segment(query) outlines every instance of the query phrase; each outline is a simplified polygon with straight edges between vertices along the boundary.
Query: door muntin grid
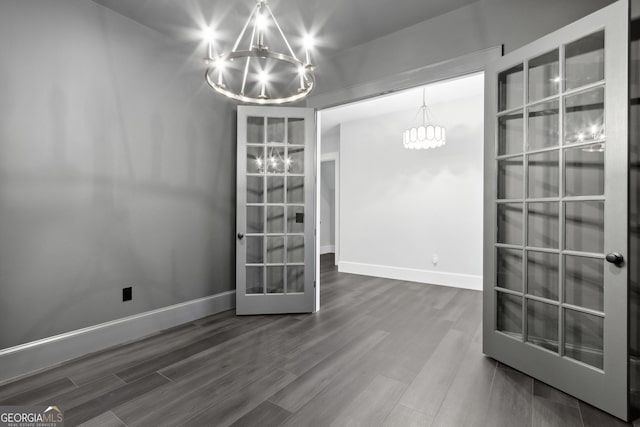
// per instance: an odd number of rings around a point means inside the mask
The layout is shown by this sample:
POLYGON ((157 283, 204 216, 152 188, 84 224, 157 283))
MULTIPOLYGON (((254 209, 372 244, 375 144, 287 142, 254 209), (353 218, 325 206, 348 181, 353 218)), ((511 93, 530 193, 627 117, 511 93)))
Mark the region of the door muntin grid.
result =
POLYGON ((495 330, 503 335, 592 368, 603 369, 604 285, 604 159, 606 152, 604 97, 606 86, 604 79, 604 29, 531 58, 498 74, 498 105, 495 153, 497 176, 496 188, 495 285, 495 330), (580 60, 599 62, 584 64, 581 72, 580 60))
POLYGON ((246 225, 246 278, 245 295, 283 295, 304 293, 305 275, 305 221, 304 217, 305 203, 305 176, 304 171, 305 137, 304 130, 305 122, 303 118, 260 116, 247 116, 247 161, 246 178, 247 182, 246 225))

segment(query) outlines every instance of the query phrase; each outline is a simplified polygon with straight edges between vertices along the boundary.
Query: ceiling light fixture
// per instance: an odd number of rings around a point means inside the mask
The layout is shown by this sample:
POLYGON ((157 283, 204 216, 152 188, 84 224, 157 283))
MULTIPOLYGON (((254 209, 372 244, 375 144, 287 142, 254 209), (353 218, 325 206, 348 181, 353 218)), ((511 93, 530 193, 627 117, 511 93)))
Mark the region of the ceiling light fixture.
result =
POLYGON ((431 124, 430 125, 428 109, 426 105, 426 88, 423 88, 423 99, 422 106, 418 109, 418 114, 422 113, 422 125, 417 127, 412 127, 403 131, 403 144, 405 148, 412 149, 424 149, 440 147, 446 144, 446 132, 444 127, 431 124))
POLYGON ((220 94, 241 102, 265 105, 283 104, 301 100, 311 92, 315 85, 314 67, 311 63, 310 56, 313 40, 309 35, 304 38, 304 48, 305 62, 298 59, 266 0, 258 0, 230 51, 220 55, 213 54, 213 41, 210 37, 208 41, 208 55, 204 60, 208 67, 205 73, 205 80, 210 87, 220 94), (281 53, 266 46, 267 38, 271 44, 281 43, 288 53, 281 53), (274 27, 275 36, 267 34, 269 29, 274 27), (248 43, 244 51, 240 46, 243 41, 248 43))

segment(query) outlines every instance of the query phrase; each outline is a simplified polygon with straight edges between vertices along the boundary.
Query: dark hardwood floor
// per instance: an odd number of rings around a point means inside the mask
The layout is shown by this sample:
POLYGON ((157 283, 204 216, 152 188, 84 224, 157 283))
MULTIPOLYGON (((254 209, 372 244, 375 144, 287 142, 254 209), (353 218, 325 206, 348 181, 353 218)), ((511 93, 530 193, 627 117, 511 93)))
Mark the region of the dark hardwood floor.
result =
POLYGON ((22 379, 0 386, 0 405, 56 404, 65 411, 66 425, 109 426, 354 426, 532 426, 593 427, 628 425, 586 404, 482 355, 481 348, 481 296, 479 292, 338 273, 330 256, 322 256, 322 308, 318 314, 236 317, 233 310, 183 325, 141 340, 96 353, 22 379))

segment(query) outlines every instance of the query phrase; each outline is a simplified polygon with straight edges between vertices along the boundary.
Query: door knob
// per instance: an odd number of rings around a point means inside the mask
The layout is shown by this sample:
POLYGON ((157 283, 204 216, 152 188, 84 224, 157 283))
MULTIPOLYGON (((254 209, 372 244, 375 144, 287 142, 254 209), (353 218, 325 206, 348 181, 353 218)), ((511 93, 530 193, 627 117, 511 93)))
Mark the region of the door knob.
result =
POLYGON ((239 240, 243 239, 244 235, 243 233, 239 233, 238 232, 237 237, 239 240))
POLYGON ((622 254, 615 252, 613 252, 606 255, 606 261, 613 264, 618 265, 618 266, 622 264, 624 260, 624 258, 622 254))

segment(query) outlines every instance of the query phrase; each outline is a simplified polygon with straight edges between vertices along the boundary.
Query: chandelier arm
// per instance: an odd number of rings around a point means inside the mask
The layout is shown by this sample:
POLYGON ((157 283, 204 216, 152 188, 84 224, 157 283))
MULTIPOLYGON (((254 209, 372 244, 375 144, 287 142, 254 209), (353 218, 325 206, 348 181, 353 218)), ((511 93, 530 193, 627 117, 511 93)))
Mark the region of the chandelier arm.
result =
MULTIPOLYGON (((240 93, 243 94, 246 86, 246 82, 251 58, 251 56, 247 56, 247 59, 245 65, 243 76, 242 84, 240 93)), ((255 23, 253 27, 249 48, 251 50, 254 42, 257 25, 257 23, 255 23)), ((257 10, 257 5, 256 8, 257 10)))
MULTIPOLYGON (((240 34, 236 40, 234 45, 231 51, 235 51, 238 47, 252 19, 255 15, 260 5, 256 5, 253 9, 242 30, 240 34)), ((255 25, 254 27, 254 33, 255 31, 255 25)), ((253 36, 252 34, 252 38, 253 40, 253 36)))
POLYGON ((277 28, 287 47, 292 57, 296 59, 298 59, 291 47, 279 24, 272 11, 268 4, 265 3, 265 6, 271 17, 277 28))

